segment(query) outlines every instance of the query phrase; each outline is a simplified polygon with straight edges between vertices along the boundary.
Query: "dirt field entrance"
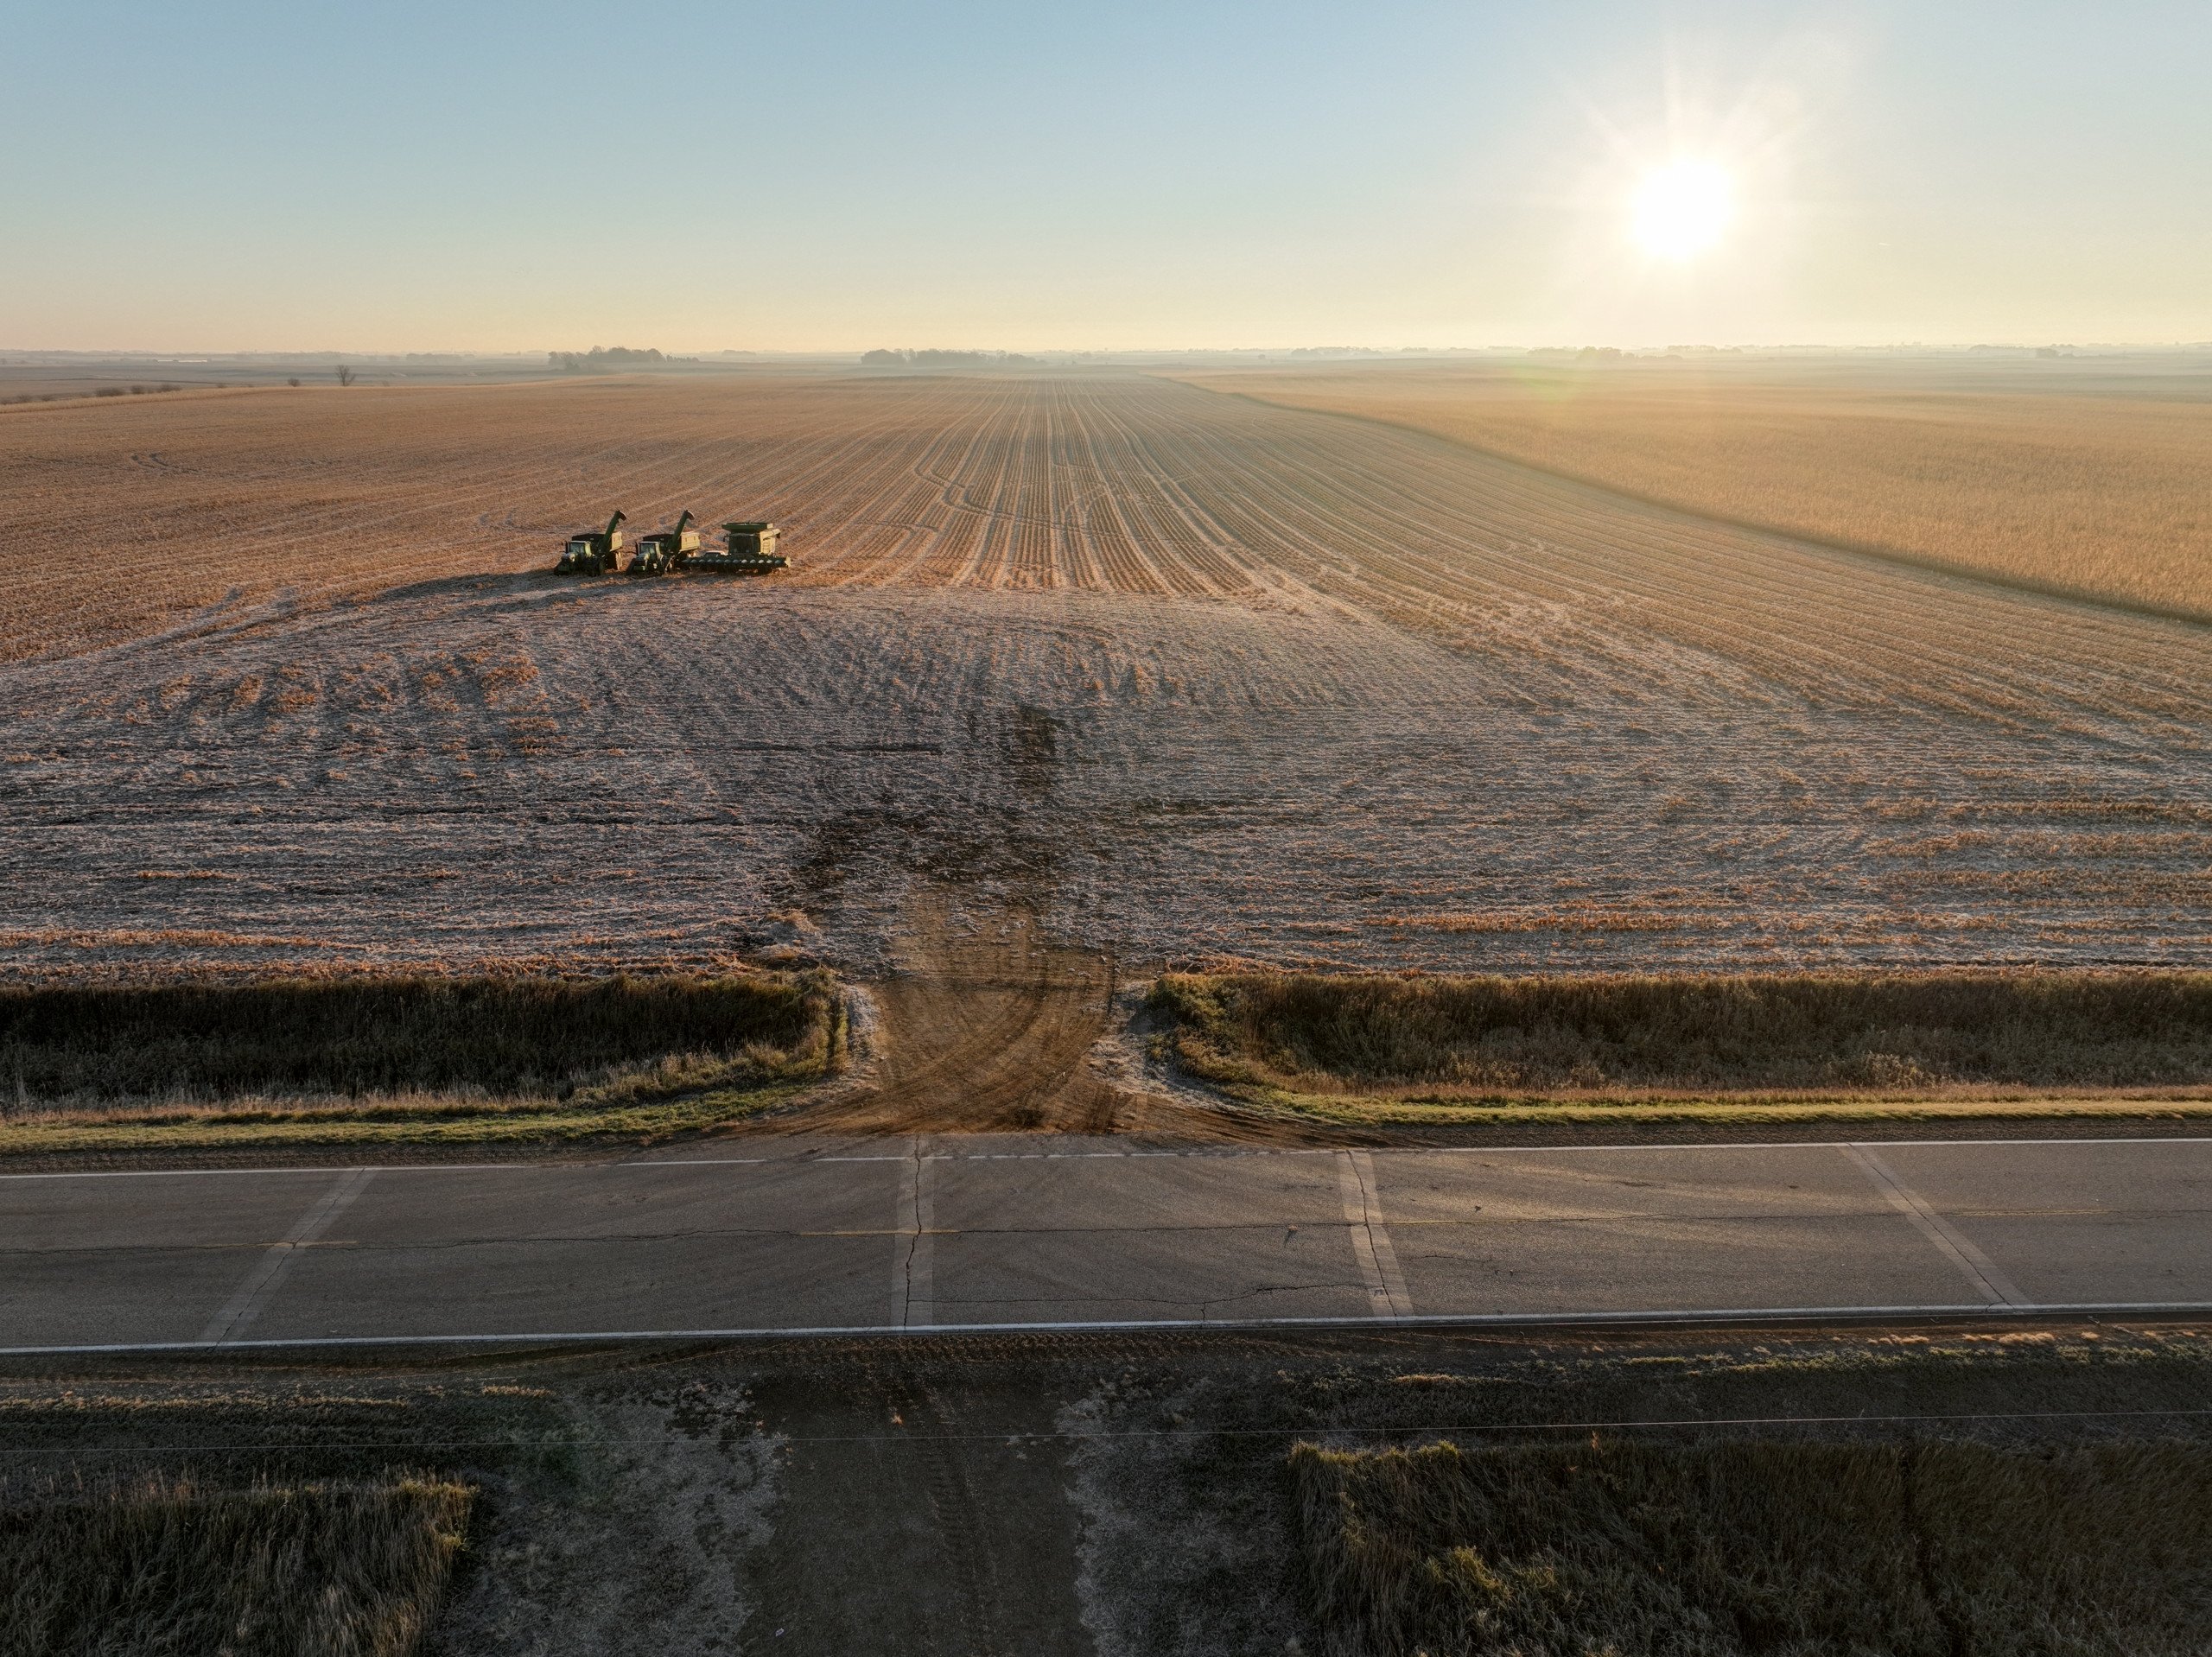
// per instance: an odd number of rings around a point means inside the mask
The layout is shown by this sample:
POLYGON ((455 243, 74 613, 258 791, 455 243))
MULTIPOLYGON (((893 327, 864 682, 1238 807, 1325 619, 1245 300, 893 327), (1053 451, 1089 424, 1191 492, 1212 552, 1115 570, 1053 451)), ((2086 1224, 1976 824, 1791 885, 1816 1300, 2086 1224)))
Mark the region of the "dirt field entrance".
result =
POLYGON ((841 1097, 779 1119, 778 1126, 815 1131, 905 1133, 1058 1130, 1103 1133, 1131 1127, 1147 1113, 1146 1101, 1089 1071, 1086 1055, 1107 1028, 1116 987, 1113 956, 1053 939, 1026 903, 1001 907, 965 902, 949 891, 932 888, 912 903, 898 949, 899 974, 874 989, 880 1025, 870 1036, 873 1065, 868 1082, 841 1097))

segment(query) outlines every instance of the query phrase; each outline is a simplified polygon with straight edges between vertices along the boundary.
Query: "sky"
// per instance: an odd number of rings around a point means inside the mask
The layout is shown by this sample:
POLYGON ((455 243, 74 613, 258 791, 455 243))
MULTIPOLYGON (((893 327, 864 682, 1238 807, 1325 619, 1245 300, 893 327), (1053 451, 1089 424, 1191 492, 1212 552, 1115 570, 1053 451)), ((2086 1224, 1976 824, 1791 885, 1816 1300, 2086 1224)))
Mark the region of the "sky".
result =
POLYGON ((0 67, 16 94, 0 153, 0 349, 538 351, 616 343, 677 351, 964 347, 1081 350, 1371 346, 2153 342, 2212 340, 2212 7, 2199 0, 1925 0, 1822 5, 1370 0, 1323 4, 1140 0, 805 1, 183 0, 0 0, 0 67), (1719 182, 1709 245, 1656 251, 1645 219, 1653 176, 1687 166, 1719 182))

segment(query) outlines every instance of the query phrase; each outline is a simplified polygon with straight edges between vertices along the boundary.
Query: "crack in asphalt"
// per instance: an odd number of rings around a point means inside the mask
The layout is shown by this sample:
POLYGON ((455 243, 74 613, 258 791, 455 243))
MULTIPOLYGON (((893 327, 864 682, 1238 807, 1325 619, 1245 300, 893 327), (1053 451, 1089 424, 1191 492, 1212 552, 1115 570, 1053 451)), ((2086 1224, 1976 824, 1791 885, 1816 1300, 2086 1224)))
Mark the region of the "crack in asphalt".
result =
POLYGON ((922 1182, 925 1173, 923 1137, 918 1134, 910 1142, 911 1159, 902 1172, 901 1200, 906 1212, 907 1245, 901 1265, 901 1286, 900 1324, 904 1327, 914 1327, 916 1263, 923 1246, 925 1229, 923 1211, 922 1182))

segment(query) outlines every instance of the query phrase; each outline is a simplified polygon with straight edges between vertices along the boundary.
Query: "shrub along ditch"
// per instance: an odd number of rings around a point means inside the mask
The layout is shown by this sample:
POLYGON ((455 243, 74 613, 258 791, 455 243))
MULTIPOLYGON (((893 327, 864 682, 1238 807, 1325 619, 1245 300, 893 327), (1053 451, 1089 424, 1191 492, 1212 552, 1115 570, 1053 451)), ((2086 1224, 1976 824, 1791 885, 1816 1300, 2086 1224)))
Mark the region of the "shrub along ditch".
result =
POLYGON ((218 1101, 249 1097, 456 1094, 629 1102, 701 1089, 820 1076, 829 1067, 836 999, 834 983, 820 972, 719 977, 616 977, 609 979, 374 977, 0 988, 0 1114, 121 1101, 218 1101))
POLYGON ((1751 1089, 1908 1094, 1965 1086, 2047 1089, 2197 1086, 2212 1082, 2212 973, 1963 971, 1933 973, 1469 977, 1268 973, 1163 975, 1149 1004, 1171 1022, 1166 1045, 1183 1068, 1216 1083, 1303 1094, 1450 1097, 1616 1089, 1654 1094, 1751 1089))

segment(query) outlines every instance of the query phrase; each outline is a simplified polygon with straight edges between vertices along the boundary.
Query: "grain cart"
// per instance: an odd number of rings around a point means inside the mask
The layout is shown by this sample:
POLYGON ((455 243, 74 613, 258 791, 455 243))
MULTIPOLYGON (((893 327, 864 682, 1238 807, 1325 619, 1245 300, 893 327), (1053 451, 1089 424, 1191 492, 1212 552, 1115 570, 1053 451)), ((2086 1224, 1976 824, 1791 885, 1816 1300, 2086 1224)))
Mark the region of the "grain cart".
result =
POLYGON ((789 557, 776 551, 779 530, 773 523, 760 521, 734 521, 722 524, 727 545, 702 551, 690 560, 689 567, 700 571, 719 571, 740 574, 766 574, 788 568, 789 557))
POLYGON ((569 537, 556 568, 556 573, 577 575, 598 575, 612 573, 620 568, 625 540, 619 528, 626 519, 626 513, 618 510, 612 515, 604 530, 582 532, 569 537))
POLYGON ((664 575, 673 569, 680 569, 691 561, 692 555, 699 550, 699 531, 691 527, 691 513, 687 510, 672 530, 656 530, 651 534, 638 536, 638 556, 630 561, 630 573, 633 575, 664 575))

